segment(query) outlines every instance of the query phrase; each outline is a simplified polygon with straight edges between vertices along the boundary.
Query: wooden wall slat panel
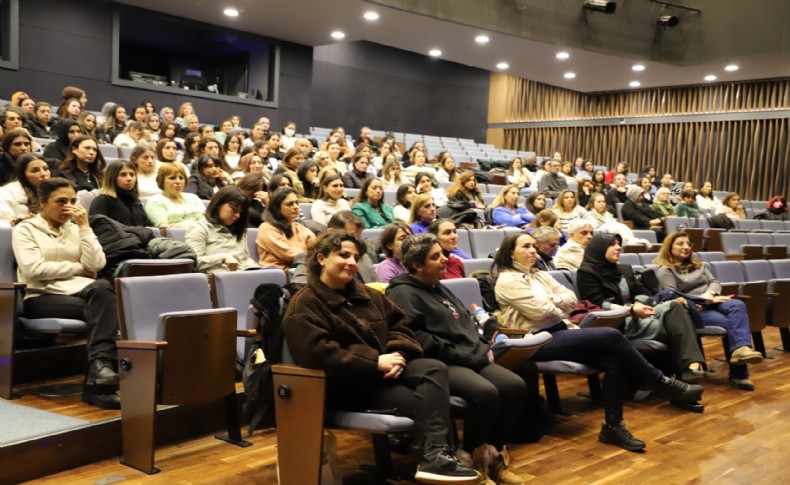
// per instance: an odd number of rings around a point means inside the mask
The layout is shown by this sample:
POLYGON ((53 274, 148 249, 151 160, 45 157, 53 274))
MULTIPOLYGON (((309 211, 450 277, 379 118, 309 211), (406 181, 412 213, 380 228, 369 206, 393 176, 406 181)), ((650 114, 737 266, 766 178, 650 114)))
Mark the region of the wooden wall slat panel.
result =
MULTIPOLYGON (((580 156, 591 160, 597 165, 613 166, 621 160, 628 161, 637 173, 650 164, 656 168, 658 173, 671 172, 677 180, 691 181, 696 187, 709 179, 717 190, 734 190, 747 199, 769 199, 772 195, 790 193, 787 162, 790 158, 790 119, 769 119, 765 120, 738 120, 679 123, 629 125, 505 129, 503 139, 506 145, 516 150, 530 150, 545 156, 559 150, 567 160, 580 156)), ((786 95, 786 87, 779 86, 780 91, 786 95)))

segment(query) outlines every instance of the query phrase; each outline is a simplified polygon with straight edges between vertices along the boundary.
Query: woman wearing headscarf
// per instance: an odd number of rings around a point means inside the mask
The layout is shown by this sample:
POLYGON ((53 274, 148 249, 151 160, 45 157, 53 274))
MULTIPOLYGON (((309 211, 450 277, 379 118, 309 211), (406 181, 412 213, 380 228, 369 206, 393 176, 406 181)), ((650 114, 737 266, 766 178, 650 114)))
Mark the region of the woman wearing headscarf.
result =
POLYGON ((581 297, 606 310, 629 305, 632 311, 623 324, 623 331, 628 340, 658 340, 668 345, 671 358, 672 372, 681 375, 681 379, 688 382, 693 382, 705 377, 705 372, 700 368, 704 358, 698 344, 692 320, 680 302, 670 301, 655 305, 649 295, 648 289, 635 279, 631 266, 619 263, 622 239, 618 234, 598 233, 590 241, 585 251, 583 261, 577 273, 577 288, 581 297))
POLYGON ((72 139, 82 134, 82 130, 77 121, 72 119, 63 119, 53 125, 52 130, 56 137, 55 140, 46 145, 43 153, 43 157, 48 160, 56 160, 61 163, 69 154, 69 146, 72 139))
POLYGON ((664 241, 665 233, 663 227, 663 218, 650 207, 644 200, 643 195, 644 191, 641 187, 631 186, 627 191, 627 198, 621 210, 623 220, 629 221, 633 222, 634 229, 639 230, 653 230, 656 234, 657 241, 660 242, 664 241))

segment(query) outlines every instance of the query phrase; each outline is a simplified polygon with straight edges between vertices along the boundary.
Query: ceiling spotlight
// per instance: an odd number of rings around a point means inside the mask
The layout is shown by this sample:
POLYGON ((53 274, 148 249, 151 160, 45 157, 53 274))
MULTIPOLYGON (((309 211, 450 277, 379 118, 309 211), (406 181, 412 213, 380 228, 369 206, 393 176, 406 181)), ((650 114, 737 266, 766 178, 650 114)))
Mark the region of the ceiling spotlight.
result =
POLYGON ((484 35, 479 35, 475 37, 475 41, 479 44, 485 44, 489 42, 490 40, 490 38, 488 36, 484 35))
POLYGON ((229 17, 238 17, 239 15, 239 11, 235 8, 230 7, 225 9, 224 8, 223 14, 229 17))
POLYGON ((718 78, 714 75, 710 74, 711 75, 706 75, 704 78, 704 80, 709 82, 714 81, 718 78))
POLYGON ((584 0, 583 8, 588 10, 602 12, 606 14, 614 14, 616 9, 616 2, 604 0, 584 0))
POLYGON ((645 66, 641 64, 637 64, 632 66, 632 70, 636 72, 641 72, 645 70, 645 66))
POLYGON ((438 49, 434 48, 436 49, 432 49, 429 51, 429 55, 433 57, 438 57, 442 55, 442 51, 439 49, 438 49))
POLYGON ((675 16, 669 15, 666 15, 658 17, 657 22, 658 25, 664 27, 676 27, 679 23, 679 18, 675 16))
POLYGON ((500 70, 506 70, 509 68, 509 64, 506 62, 500 62, 495 66, 500 70))
POLYGON ((629 84, 629 86, 634 88, 642 86, 640 85, 642 84, 638 81, 631 81, 629 84))
POLYGON ((379 19, 379 14, 375 12, 371 11, 370 11, 363 13, 363 18, 366 20, 371 21, 375 21, 379 19))
POLYGON ((555 57, 560 60, 565 60, 569 58, 570 56, 570 54, 569 53, 565 51, 560 51, 562 52, 558 52, 555 57))
POLYGON ((339 31, 334 31, 330 34, 332 38, 338 40, 342 40, 344 37, 345 39, 345 34, 343 32, 339 31))
POLYGON ((567 72, 564 74, 564 78, 567 79, 574 79, 576 76, 577 75, 573 72, 567 72))
POLYGON ((725 71, 732 72, 737 71, 739 68, 739 66, 734 64, 730 64, 724 67, 725 71))

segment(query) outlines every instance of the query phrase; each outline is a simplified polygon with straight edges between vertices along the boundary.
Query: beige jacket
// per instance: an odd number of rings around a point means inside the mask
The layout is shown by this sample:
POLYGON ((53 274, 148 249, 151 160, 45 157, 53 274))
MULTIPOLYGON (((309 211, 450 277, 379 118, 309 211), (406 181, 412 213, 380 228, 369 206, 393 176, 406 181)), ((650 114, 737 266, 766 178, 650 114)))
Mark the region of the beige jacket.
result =
POLYGON ((259 267, 258 263, 251 259, 248 250, 246 235, 239 240, 225 227, 218 224, 213 224, 204 218, 186 231, 185 242, 194 249, 198 257, 196 271, 204 273, 210 273, 220 271, 229 271, 223 260, 230 256, 236 259, 239 263, 238 271, 259 267))
POLYGON ((12 235, 12 244, 15 257, 18 264, 18 280, 27 284, 26 298, 47 294, 74 295, 95 280, 81 275, 84 271, 97 272, 104 268, 106 261, 105 256, 96 236, 90 228, 81 229, 71 221, 61 226, 59 233, 53 233, 42 216, 38 215, 15 225, 12 235))
POLYGON ((501 322, 504 327, 517 328, 530 331, 534 329, 546 328, 555 325, 568 316, 568 312, 573 309, 577 301, 576 295, 565 287, 556 282, 552 276, 545 272, 534 270, 526 274, 516 270, 505 270, 499 274, 495 288, 496 298, 501 308, 501 322))

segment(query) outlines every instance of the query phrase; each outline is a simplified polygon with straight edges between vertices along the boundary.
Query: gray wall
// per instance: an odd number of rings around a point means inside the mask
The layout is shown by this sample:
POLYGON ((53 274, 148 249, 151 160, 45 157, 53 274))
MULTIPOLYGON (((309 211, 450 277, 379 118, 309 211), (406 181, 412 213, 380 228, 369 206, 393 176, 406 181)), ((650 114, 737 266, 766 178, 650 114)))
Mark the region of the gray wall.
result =
POLYGON ((20 67, 18 71, 0 70, 0 97, 7 99, 17 90, 24 90, 35 99, 59 104, 61 87, 72 84, 87 91, 89 110, 99 110, 105 101, 114 100, 129 108, 148 98, 159 108, 166 105, 176 107, 184 101, 192 101, 202 121, 217 122, 232 114, 240 114, 246 127, 260 116, 270 116, 273 128, 279 128, 287 120, 295 121, 299 127, 344 125, 349 133, 355 135, 363 123, 378 129, 464 137, 484 141, 487 116, 489 73, 484 71, 366 42, 359 42, 314 48, 282 41, 279 81, 279 109, 272 109, 115 86, 111 82, 113 3, 99 0, 23 0, 20 4, 20 67))
POLYGON ((313 79, 313 119, 316 126, 344 125, 347 132, 356 136, 359 127, 366 124, 376 129, 461 137, 484 141, 487 117, 490 74, 486 71, 368 42, 352 42, 314 48, 313 79))

